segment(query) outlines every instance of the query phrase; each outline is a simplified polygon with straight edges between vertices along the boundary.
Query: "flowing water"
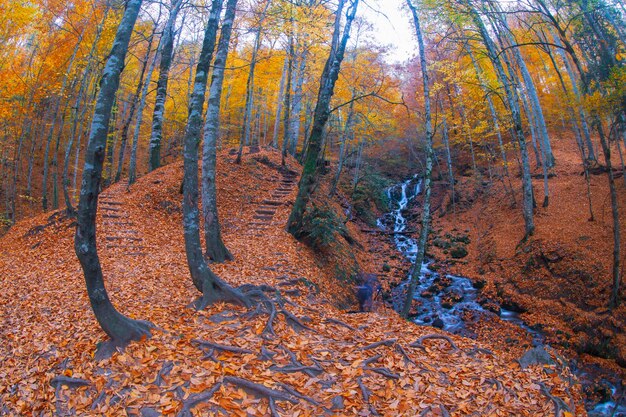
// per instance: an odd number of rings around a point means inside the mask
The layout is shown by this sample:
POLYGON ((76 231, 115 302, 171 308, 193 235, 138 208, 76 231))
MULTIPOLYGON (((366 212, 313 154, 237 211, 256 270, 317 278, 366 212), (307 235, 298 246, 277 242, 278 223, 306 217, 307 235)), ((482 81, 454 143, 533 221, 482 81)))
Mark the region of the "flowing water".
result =
MULTIPOLYGON (((413 321, 418 324, 434 326, 453 333, 464 334, 466 321, 478 314, 494 314, 484 309, 477 301, 477 290, 468 278, 448 274, 443 277, 429 267, 433 261, 427 260, 421 265, 420 279, 414 297, 418 306, 413 321)), ((410 229, 404 214, 409 204, 421 191, 421 182, 417 175, 387 189, 386 191, 392 210, 381 217, 377 222, 380 229, 393 231, 393 239, 396 247, 411 263, 415 262, 418 246, 418 242, 409 235, 410 229)), ((610 416, 626 417, 626 405, 623 400, 618 404, 610 400, 601 403, 589 405, 588 410, 589 416, 598 417, 610 416)), ((518 313, 501 308, 500 318, 517 325, 532 335, 534 347, 545 343, 543 334, 527 326, 520 317, 518 313)), ((603 379, 602 381, 612 393, 611 398, 618 396, 616 382, 603 379)), ((573 369, 582 381, 590 380, 587 369, 573 369)))

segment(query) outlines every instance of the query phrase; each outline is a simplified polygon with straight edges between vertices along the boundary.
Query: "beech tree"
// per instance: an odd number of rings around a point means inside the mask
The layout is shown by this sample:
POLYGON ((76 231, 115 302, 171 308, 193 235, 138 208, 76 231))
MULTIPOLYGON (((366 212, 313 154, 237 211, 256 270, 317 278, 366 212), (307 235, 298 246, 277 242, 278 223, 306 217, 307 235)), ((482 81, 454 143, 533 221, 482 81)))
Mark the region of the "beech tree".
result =
POLYGON ((209 94, 204 134, 202 164, 202 204, 204 219, 204 224, 206 251, 206 256, 216 262, 234 259, 226 247, 222 239, 218 214, 216 184, 216 147, 219 133, 221 96, 230 39, 236 11, 237 0, 228 0, 226 7, 226 11, 216 52, 209 94))
POLYGON ((433 134, 430 90, 429 71, 427 65, 427 61, 424 41, 420 23, 419 15, 416 7, 411 0, 406 0, 406 4, 410 8, 413 19, 419 50, 420 64, 421 68, 424 99, 424 121, 426 162, 425 171, 422 177, 424 185, 424 195, 422 207, 421 228, 417 248, 416 258, 409 275, 409 283, 404 304, 401 313, 404 318, 408 317, 416 287, 420 280, 422 264, 424 260, 431 219, 430 209, 431 191, 431 176, 433 165, 433 134))
MULTIPOLYGON (((201 52, 197 65, 184 140, 184 170, 183 193, 183 221, 186 255, 191 277, 195 287, 203 294, 194 304, 195 308, 199 310, 204 308, 211 303, 219 300, 236 302, 249 305, 246 297, 237 289, 233 288, 213 273, 204 259, 200 238, 198 174, 198 151, 201 135, 203 106, 205 97, 207 80, 216 40, 220 14, 224 0, 213 0, 209 19, 207 23, 201 52)), ((225 15, 223 25, 232 25, 235 15, 235 6, 238 0, 228 0, 227 11, 225 15)))
POLYGON ((320 82, 312 129, 309 137, 303 169, 298 189, 298 193, 288 220, 287 229, 291 234, 297 237, 302 237, 302 223, 305 210, 311 198, 318 180, 319 174, 318 161, 321 153, 324 129, 330 115, 330 104, 345 52, 350 33, 351 26, 356 14, 359 0, 351 0, 346 12, 346 20, 342 34, 341 29, 342 12, 346 0, 340 0, 337 8, 330 53, 323 70, 320 82))
POLYGON ((116 33, 114 43, 102 76, 91 127, 83 171, 75 237, 75 250, 83 270, 90 302, 98 323, 111 340, 98 349, 98 355, 101 357, 110 355, 116 347, 123 347, 130 342, 150 335, 150 330, 153 326, 149 322, 131 319, 118 312, 110 301, 104 284, 103 273, 96 247, 96 215, 98 203, 98 196, 105 154, 105 148, 112 108, 128 48, 129 41, 143 0, 129 0, 116 33))

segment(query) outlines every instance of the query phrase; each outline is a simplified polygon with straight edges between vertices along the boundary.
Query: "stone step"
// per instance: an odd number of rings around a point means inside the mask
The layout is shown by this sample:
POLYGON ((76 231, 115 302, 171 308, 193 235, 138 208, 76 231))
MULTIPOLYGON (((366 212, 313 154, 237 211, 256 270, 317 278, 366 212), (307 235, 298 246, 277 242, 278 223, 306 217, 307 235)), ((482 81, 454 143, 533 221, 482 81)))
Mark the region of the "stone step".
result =
POLYGON ((261 220, 265 220, 270 221, 274 218, 271 216, 256 215, 252 217, 254 218, 253 219, 261 220))
POLYGON ((128 252, 130 253, 126 253, 125 255, 130 256, 145 256, 146 254, 142 252, 128 252))
POLYGON ((104 210, 114 212, 121 212, 124 211, 120 208, 116 208, 112 207, 103 206, 99 208, 102 210, 104 210))
POLYGON ((105 200, 101 199, 100 200, 99 202, 103 204, 110 205, 119 206, 123 205, 123 203, 118 201, 105 200))
POLYGON ((280 206, 284 204, 285 203, 281 201, 271 200, 267 200, 267 199, 262 201, 262 204, 270 206, 280 206))
POLYGON ((115 214, 103 214, 102 217, 105 218, 125 218, 125 216, 123 216, 115 214))
POLYGON ((141 238, 126 236, 108 236, 104 238, 108 241, 126 240, 131 241, 143 241, 143 239, 141 238))
POLYGON ((130 244, 131 245, 112 244, 108 244, 107 243, 106 248, 121 248, 130 249, 141 250, 145 248, 145 246, 134 245, 130 244))
POLYGON ((273 216, 276 212, 275 210, 259 209, 258 208, 255 212, 258 214, 263 215, 269 215, 273 216))
MULTIPOLYGON (((112 221, 108 222, 105 222, 102 224, 107 225, 115 225, 132 226, 136 224, 134 222, 116 221, 112 221)), ((118 217, 120 217, 119 215, 118 217)))

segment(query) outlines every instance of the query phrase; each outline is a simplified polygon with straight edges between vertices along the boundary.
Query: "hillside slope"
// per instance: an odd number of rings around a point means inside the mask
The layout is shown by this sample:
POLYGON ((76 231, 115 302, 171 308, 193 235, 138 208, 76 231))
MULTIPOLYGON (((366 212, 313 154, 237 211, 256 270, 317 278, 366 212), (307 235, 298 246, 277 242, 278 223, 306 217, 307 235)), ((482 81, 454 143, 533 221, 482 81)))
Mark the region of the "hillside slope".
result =
MULTIPOLYGON (((236 261, 211 267, 231 284, 266 284, 282 290, 284 314, 280 314, 274 325, 275 336, 263 334, 268 316, 251 314, 238 306, 219 304, 200 312, 185 307, 198 295, 188 275, 183 244, 180 207, 181 162, 166 166, 140 179, 128 192, 122 183, 103 191, 98 218, 99 252, 110 297, 122 313, 150 321, 158 327, 152 338, 131 344, 125 351, 99 363, 93 359, 96 344, 104 339, 88 304, 82 272, 74 254, 72 222, 57 215, 43 215, 20 222, 0 242, 0 318, 0 415, 126 415, 323 416, 386 415, 390 416, 447 415, 549 416, 568 406, 576 416, 585 416, 580 393, 568 370, 557 366, 533 367, 524 370, 504 352, 472 340, 441 333, 435 329, 411 325, 381 306, 376 312, 349 314, 334 307, 337 299, 349 297, 353 289, 325 270, 313 251, 283 231, 296 188, 285 171, 279 172, 280 154, 270 151, 245 156, 242 165, 234 165, 226 152, 219 155, 218 197, 225 241, 236 261), (268 201, 279 201, 275 211, 267 208, 268 201)), ((296 164, 290 160, 288 169, 298 172, 296 164)))

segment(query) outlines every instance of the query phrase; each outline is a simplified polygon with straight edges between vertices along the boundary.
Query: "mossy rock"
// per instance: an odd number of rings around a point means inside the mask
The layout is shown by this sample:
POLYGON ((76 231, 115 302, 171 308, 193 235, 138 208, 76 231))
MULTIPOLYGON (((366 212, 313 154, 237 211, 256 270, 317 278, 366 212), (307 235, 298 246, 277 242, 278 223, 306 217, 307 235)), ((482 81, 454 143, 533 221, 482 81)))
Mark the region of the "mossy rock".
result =
POLYGON ((458 259, 466 257, 468 253, 467 249, 463 246, 459 245, 455 245, 450 251, 450 254, 453 258, 458 259))
POLYGON ((451 243, 449 241, 439 238, 438 238, 433 241, 433 245, 436 247, 443 249, 448 249, 451 247, 451 243))
POLYGON ((391 266, 389 264, 385 263, 384 263, 382 267, 383 272, 390 272, 391 270, 391 266))

